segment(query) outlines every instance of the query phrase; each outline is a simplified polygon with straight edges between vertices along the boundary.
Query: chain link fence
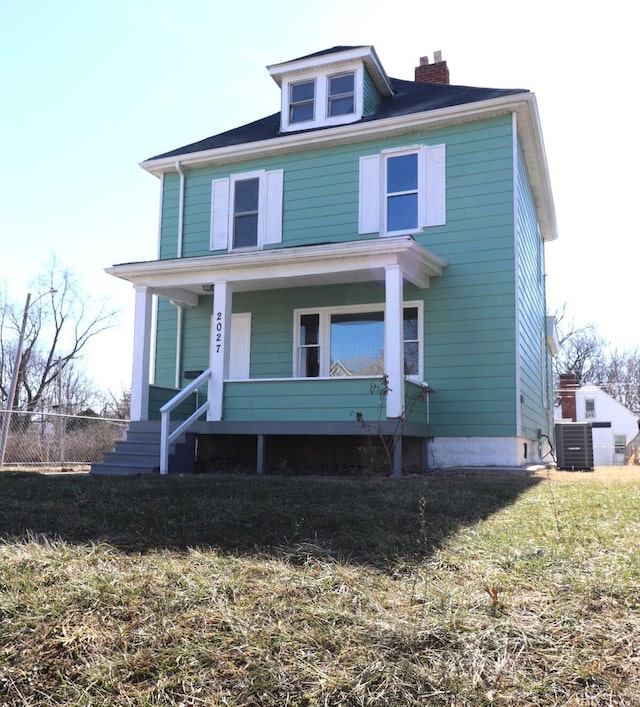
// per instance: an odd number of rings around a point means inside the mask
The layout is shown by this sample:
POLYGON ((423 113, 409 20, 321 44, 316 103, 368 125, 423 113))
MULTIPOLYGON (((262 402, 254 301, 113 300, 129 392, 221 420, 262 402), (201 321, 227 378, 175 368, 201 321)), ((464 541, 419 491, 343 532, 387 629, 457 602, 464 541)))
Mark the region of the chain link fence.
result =
POLYGON ((129 421, 92 416, 70 415, 65 414, 15 411, 10 412, 4 411, 0 413, 0 425, 9 425, 4 461, 4 466, 67 466, 86 465, 103 461, 103 454, 113 449, 117 440, 124 440, 129 421))

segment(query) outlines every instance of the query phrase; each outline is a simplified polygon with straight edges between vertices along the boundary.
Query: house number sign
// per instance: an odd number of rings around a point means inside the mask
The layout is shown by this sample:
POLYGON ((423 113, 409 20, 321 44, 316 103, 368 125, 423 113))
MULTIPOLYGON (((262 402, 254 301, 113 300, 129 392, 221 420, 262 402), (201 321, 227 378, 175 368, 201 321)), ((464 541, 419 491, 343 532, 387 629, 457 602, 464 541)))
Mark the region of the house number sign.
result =
POLYGON ((215 350, 216 354, 220 353, 222 347, 223 339, 224 321, 222 312, 218 311, 215 315, 215 350))

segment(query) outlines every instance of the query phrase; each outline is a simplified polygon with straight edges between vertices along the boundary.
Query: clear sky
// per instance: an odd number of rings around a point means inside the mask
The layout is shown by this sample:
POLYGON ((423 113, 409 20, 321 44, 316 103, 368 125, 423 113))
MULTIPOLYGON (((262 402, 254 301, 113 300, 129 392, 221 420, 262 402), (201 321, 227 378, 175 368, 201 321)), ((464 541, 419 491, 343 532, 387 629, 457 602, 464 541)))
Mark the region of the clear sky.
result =
POLYGON ((130 385, 133 291, 129 285, 105 274, 102 269, 116 263, 156 258, 160 182, 137 166, 143 159, 271 114, 279 109, 279 91, 264 67, 336 45, 373 44, 389 76, 411 80, 419 57, 442 50, 453 83, 498 88, 528 88, 537 96, 557 214, 559 240, 546 246, 549 311, 566 302, 578 324, 595 323, 603 336, 620 349, 640 346, 636 319, 638 253, 638 167, 640 160, 635 105, 638 67, 637 30, 630 2, 583 3, 572 0, 523 3, 503 0, 432 2, 421 0, 326 0, 318 4, 289 0, 226 2, 219 0, 0 0, 0 121, 3 165, 0 171, 0 284, 16 302, 23 302, 35 276, 44 269, 52 254, 78 277, 92 297, 106 297, 120 312, 117 326, 96 339, 84 363, 97 384, 117 391, 130 385))

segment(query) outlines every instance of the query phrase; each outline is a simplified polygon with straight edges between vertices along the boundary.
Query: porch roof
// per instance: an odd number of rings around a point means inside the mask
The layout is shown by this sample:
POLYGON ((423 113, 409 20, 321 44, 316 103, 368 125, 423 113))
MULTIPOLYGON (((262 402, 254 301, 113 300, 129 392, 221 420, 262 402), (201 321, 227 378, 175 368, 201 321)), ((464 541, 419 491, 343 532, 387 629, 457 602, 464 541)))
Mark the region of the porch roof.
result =
POLYGON ((225 254, 121 264, 106 269, 107 273, 130 282, 136 287, 148 287, 156 294, 180 303, 197 306, 200 296, 211 291, 216 282, 226 281, 236 292, 373 281, 384 281, 386 266, 399 265, 406 281, 422 288, 428 288, 430 277, 440 276, 448 263, 419 244, 410 235, 357 241, 225 254))

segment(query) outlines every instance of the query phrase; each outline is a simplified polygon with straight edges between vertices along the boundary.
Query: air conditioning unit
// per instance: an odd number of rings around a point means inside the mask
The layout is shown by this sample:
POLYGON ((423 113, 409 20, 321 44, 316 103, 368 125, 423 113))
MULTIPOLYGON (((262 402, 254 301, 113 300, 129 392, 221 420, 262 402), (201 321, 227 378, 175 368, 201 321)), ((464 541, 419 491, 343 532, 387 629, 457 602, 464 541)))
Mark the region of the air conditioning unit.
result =
POLYGON ((593 470, 594 466, 593 457, 593 445, 592 428, 590 423, 556 423, 555 428, 557 465, 558 469, 575 471, 580 470, 593 470))

